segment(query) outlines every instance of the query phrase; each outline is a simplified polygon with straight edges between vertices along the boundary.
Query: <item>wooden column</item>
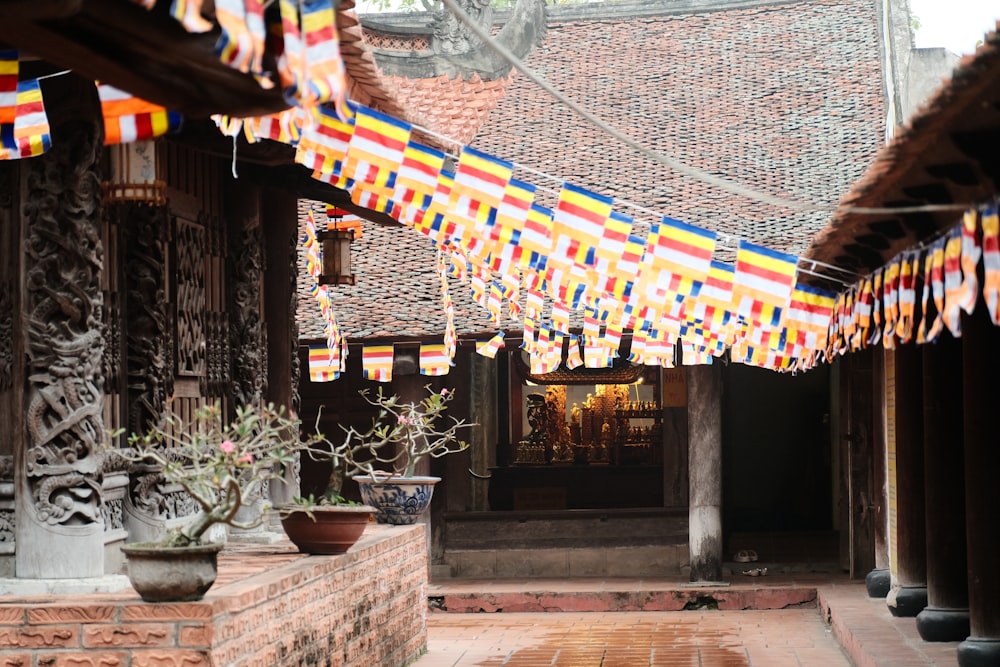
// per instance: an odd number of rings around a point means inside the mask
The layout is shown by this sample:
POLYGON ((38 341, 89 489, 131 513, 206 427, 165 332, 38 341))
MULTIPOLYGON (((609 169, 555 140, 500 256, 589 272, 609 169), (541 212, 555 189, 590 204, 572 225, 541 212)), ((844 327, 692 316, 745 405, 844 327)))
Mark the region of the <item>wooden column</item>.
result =
POLYGON ((904 345, 895 351, 896 431, 896 486, 897 512, 895 549, 897 556, 896 578, 887 597, 887 605, 894 616, 914 617, 927 605, 926 572, 926 541, 924 485, 921 352, 916 345, 904 345))
POLYGON ((923 362, 923 407, 927 556, 927 584, 928 606, 917 615, 916 624, 921 637, 926 641, 960 641, 969 635, 969 625, 966 562, 964 467, 962 428, 962 348, 959 341, 946 334, 934 344, 921 346, 923 362))
POLYGON ((873 491, 874 551, 875 567, 865 576, 866 590, 871 598, 886 598, 891 588, 891 580, 888 535, 887 462, 886 433, 886 406, 882 390, 885 385, 885 355, 883 347, 879 346, 872 350, 872 374, 873 394, 876 398, 873 407, 874 422, 872 432, 873 472, 873 491))
MULTIPOLYGON (((300 367, 298 352, 298 329, 296 321, 297 299, 297 257, 298 225, 297 202, 295 195, 287 191, 265 190, 261 199, 261 224, 263 236, 264 270, 263 290, 264 330, 266 334, 266 385, 264 389, 265 400, 286 407, 295 414, 299 414, 299 389, 300 367)), ((289 502, 300 493, 298 470, 288 470, 285 475, 285 483, 270 484, 270 500, 276 505, 289 502)), ((303 428, 312 432, 315 423, 304 423, 303 428)))
POLYGON ((721 514, 722 492, 722 365, 717 363, 711 365, 687 366, 688 400, 689 486, 689 525, 690 581, 719 581, 722 576, 722 537, 721 514))
POLYGON ((972 317, 963 317, 962 328, 963 361, 966 525, 970 636, 958 647, 958 662, 961 667, 980 667, 1000 665, 1000 479, 1000 448, 997 435, 997 413, 1000 408, 1000 329, 989 322, 987 310, 981 300, 972 317))

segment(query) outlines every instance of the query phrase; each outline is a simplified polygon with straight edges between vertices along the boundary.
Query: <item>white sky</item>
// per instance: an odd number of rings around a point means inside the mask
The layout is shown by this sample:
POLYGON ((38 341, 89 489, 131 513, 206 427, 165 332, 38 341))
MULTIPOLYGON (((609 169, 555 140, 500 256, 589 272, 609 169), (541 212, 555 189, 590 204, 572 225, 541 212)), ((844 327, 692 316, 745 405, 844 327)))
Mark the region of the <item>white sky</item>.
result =
POLYGON ((944 47, 960 55, 973 53, 977 42, 989 31, 994 29, 1000 16, 1000 0, 910 0, 911 14, 919 19, 920 27, 915 36, 916 46, 921 48, 932 47, 944 47))

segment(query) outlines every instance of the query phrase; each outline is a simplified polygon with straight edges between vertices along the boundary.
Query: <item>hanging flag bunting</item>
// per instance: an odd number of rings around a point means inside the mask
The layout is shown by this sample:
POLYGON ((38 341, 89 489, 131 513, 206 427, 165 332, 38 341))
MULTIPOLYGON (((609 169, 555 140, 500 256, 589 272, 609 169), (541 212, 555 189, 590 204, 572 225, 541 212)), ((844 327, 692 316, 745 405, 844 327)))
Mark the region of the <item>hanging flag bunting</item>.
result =
POLYGON ((440 248, 444 248, 450 236, 450 231, 445 220, 445 214, 450 197, 450 191, 454 181, 454 173, 443 168, 439 173, 431 202, 426 208, 417 212, 413 219, 413 228, 431 238, 440 248))
POLYGON ((419 350, 419 362, 420 374, 427 376, 442 376, 448 374, 451 366, 451 359, 447 354, 445 344, 443 343, 421 343, 419 350))
POLYGON ((454 320, 454 307, 450 292, 448 280, 448 259, 443 252, 438 251, 438 270, 441 286, 442 306, 445 312, 446 318, 444 337, 445 352, 449 359, 453 359, 455 355, 457 347, 457 338, 454 320))
POLYGON ((572 370, 581 366, 584 364, 581 349, 580 337, 572 333, 569 337, 566 362, 565 365, 567 369, 572 370))
MULTIPOLYGON (((306 116, 305 112, 296 106, 271 115, 243 119, 242 127, 248 143, 255 143, 262 139, 268 139, 294 146, 298 144, 306 116)), ((233 131, 224 131, 224 135, 233 136, 233 131)), ((218 117, 222 119, 227 117, 218 117)))
POLYGON ((325 103, 331 103, 338 117, 345 120, 351 118, 352 112, 347 103, 347 89, 346 74, 341 56, 336 26, 335 9, 332 0, 279 0, 279 8, 283 33, 283 50, 278 60, 278 70, 284 98, 291 105, 311 110, 325 103))
POLYGON ((51 147, 51 139, 49 125, 38 79, 19 80, 20 69, 18 52, 14 50, 2 50, 0 54, 0 159, 20 159, 41 155, 51 147))
POLYGON ((552 296, 565 302, 574 309, 578 307, 587 286, 586 270, 596 265, 598 248, 605 239, 619 250, 612 258, 620 257, 628 232, 621 236, 620 229, 608 230, 607 224, 612 208, 613 199, 565 182, 560 192, 558 204, 553 214, 551 243, 545 276, 552 296))
POLYGON ((833 293, 822 289, 800 284, 796 284, 781 324, 786 332, 786 347, 790 348, 790 357, 802 358, 812 351, 826 349, 830 322, 836 302, 837 296, 833 293))
POLYGON ((883 278, 883 316, 884 320, 883 327, 882 344, 887 349, 895 349, 897 340, 895 331, 899 315, 899 294, 900 278, 902 271, 902 257, 897 257, 886 267, 883 278))
POLYGON ((924 256, 923 265, 923 282, 921 296, 921 315, 920 320, 917 326, 916 337, 917 344, 923 344, 927 342, 927 328, 930 323, 937 314, 930 299, 932 290, 933 252, 929 250, 924 256))
POLYGON ((796 273, 797 257, 740 240, 738 245, 736 266, 733 287, 733 296, 737 314, 749 321, 762 326, 775 326, 780 322, 781 312, 787 305, 790 299, 796 273))
POLYGON ((465 145, 460 154, 454 182, 450 192, 450 199, 446 216, 454 219, 453 241, 467 251, 467 256, 478 257, 481 250, 480 244, 489 236, 488 222, 504 196, 506 187, 512 176, 513 164, 465 145))
POLYGON ((394 344, 365 344, 362 353, 362 360, 363 378, 379 382, 390 382, 392 378, 394 344))
POLYGON ((979 292, 977 269, 982 253, 979 236, 979 212, 973 209, 966 212, 963 217, 961 227, 962 232, 961 253, 962 283, 959 304, 966 313, 971 315, 974 311, 979 292))
POLYGON ((535 198, 536 186, 516 179, 510 179, 505 186, 503 195, 495 213, 495 219, 490 229, 489 241, 485 243, 481 256, 488 258, 490 268, 504 276, 516 271, 519 266, 522 249, 520 244, 523 231, 535 198))
POLYGON ((259 0, 214 0, 215 10, 215 17, 222 32, 215 46, 215 53, 223 63, 242 72, 251 72, 265 88, 273 87, 273 82, 266 78, 262 70, 263 53, 266 35, 263 6, 259 0))
POLYGON ((402 159, 396 178, 393 199, 396 204, 393 209, 395 213, 394 217, 403 224, 412 225, 415 210, 426 209, 430 204, 436 188, 439 175, 444 165, 445 154, 439 150, 419 144, 413 140, 411 136, 404 149, 402 159))
POLYGON ((488 340, 476 342, 476 352, 480 355, 491 359, 495 358, 497 352, 504 346, 504 332, 499 332, 488 340))
POLYGON ((872 323, 873 289, 871 276, 862 281, 858 289, 853 318, 856 323, 856 331, 850 342, 852 350, 860 350, 867 347, 872 323))
POLYGON ((989 312, 994 324, 1000 325, 1000 218, 997 207, 993 206, 983 211, 981 216, 982 236, 982 254, 984 270, 983 287, 983 295, 989 312))
POLYGON ((313 110, 313 122, 304 128, 296 150, 295 162, 313 170, 313 178, 341 188, 348 188, 351 184, 343 173, 343 163, 354 129, 353 119, 348 122, 342 121, 333 110, 320 105, 313 110))
POLYGON ((882 307, 884 295, 884 273, 881 267, 873 274, 872 281, 872 320, 870 333, 867 341, 869 345, 874 345, 880 343, 882 336, 882 307))
POLYGON ((900 266, 900 273, 898 297, 898 317, 895 331, 895 335, 898 343, 903 344, 909 343, 912 339, 916 315, 916 282, 919 272, 919 265, 920 257, 918 252, 912 252, 903 254, 900 266))
POLYGON ((169 111, 163 107, 146 101, 106 84, 97 85, 104 120, 105 145, 115 145, 151 139, 180 130, 182 123, 182 115, 176 112, 169 111))
POLYGON ((309 377, 311 382, 327 382, 335 380, 339 378, 340 372, 339 356, 335 352, 325 345, 320 343, 313 343, 309 345, 309 377))
POLYGON ((520 246, 522 250, 520 265, 522 269, 531 269, 539 273, 545 269, 552 245, 553 214, 551 210, 536 203, 532 203, 520 239, 520 246))
POLYGON ((396 173, 401 166, 412 129, 408 123, 361 105, 356 111, 353 131, 347 148, 343 169, 344 176, 354 181, 355 185, 379 192, 387 189, 391 195, 395 188, 396 173))
MULTIPOLYGON (((213 24, 201 16, 202 0, 173 0, 170 10, 171 15, 182 24, 188 32, 197 33, 202 33, 207 32, 213 29, 213 24)), ((150 0, 150 4, 147 9, 151 8, 151 4, 155 4, 155 0, 150 0)))
POLYGON ((955 338, 961 337, 961 326, 960 315, 965 299, 961 262, 963 239, 963 233, 962 226, 956 226, 946 237, 944 252, 944 294, 943 321, 955 338))

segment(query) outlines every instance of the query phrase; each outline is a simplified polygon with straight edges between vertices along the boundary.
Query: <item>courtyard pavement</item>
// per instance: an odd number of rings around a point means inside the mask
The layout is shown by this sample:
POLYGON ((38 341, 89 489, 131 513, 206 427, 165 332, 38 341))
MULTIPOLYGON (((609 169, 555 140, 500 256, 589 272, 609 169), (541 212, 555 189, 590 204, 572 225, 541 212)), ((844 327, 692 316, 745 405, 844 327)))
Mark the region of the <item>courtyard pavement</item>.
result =
POLYGON ((580 579, 500 581, 449 580, 430 584, 428 595, 435 610, 428 615, 428 652, 414 663, 414 667, 538 667, 542 666, 587 667, 679 666, 702 667, 940 667, 957 665, 956 643, 929 644, 919 639, 913 619, 892 617, 883 599, 869 599, 863 585, 838 575, 780 576, 734 579, 729 586, 706 589, 701 606, 689 604, 686 611, 612 610, 635 605, 635 592, 642 592, 655 608, 673 596, 691 598, 691 585, 678 581, 634 579, 580 579), (543 600, 549 611, 526 611, 533 601, 543 600), (815 593, 811 602, 801 597, 810 586, 815 593), (735 602, 750 606, 737 610, 723 608, 735 602), (462 611, 441 610, 449 603, 462 611), (713 608, 717 596, 723 609, 713 608), (781 609, 783 595, 789 604, 781 609))

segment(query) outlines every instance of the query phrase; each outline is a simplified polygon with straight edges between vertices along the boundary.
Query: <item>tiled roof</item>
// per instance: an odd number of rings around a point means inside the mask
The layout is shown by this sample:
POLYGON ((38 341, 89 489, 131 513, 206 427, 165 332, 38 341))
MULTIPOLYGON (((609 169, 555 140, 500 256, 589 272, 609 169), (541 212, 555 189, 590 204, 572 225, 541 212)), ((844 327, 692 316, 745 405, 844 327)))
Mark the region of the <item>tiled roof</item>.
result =
MULTIPOLYGON (((842 199, 842 205, 857 207, 887 207, 929 204, 976 204, 995 198, 1000 190, 1000 168, 996 148, 1000 143, 1000 26, 988 35, 974 54, 961 60, 951 76, 911 118, 842 199)), ((903 250, 932 235, 957 223, 961 216, 960 210, 889 215, 874 215, 843 211, 837 213, 829 226, 818 235, 806 255, 863 274, 883 265, 903 250)))
MULTIPOLYGON (((527 65, 555 86, 637 140, 680 161, 770 194, 831 204, 858 178, 876 153, 884 134, 884 107, 876 11, 870 0, 806 0, 681 14, 668 12, 643 16, 563 19, 551 6, 545 39, 527 60, 527 65)), ((783 210, 721 191, 652 162, 576 117, 521 74, 516 74, 473 144, 491 154, 650 210, 644 212, 619 205, 621 212, 635 216, 640 227, 661 214, 797 254, 829 220, 829 214, 783 210)), ((350 340, 372 337, 439 337, 445 330, 433 249, 421 235, 407 228, 369 225, 355 246, 356 288, 335 288, 335 309, 350 340)), ((453 288, 458 333, 490 331, 484 311, 471 302, 464 285, 453 288)), ((302 338, 322 337, 318 312, 306 296, 299 299, 302 338)), ((515 176, 556 192, 560 184, 519 169, 515 176)))
MULTIPOLYGON (((352 243, 352 265, 358 284, 331 287, 333 305, 340 327, 350 342, 365 339, 442 339, 446 321, 441 299, 440 280, 436 272, 437 252, 429 239, 414 230, 396 225, 384 225, 363 221, 363 235, 352 243)), ((468 285, 451 280, 456 329, 463 334, 490 332, 491 328, 485 313, 468 295, 468 285)), ((309 292, 311 278, 301 271, 298 283, 298 319, 301 339, 324 339, 322 318, 315 299, 309 292)), ((299 206, 300 222, 304 222, 309 206, 315 207, 317 221, 325 220, 325 208, 320 204, 304 201, 299 206)))
MULTIPOLYGON (((884 105, 876 10, 870 0, 806 0, 744 8, 620 18, 562 20, 551 7, 545 41, 527 60, 527 65, 563 92, 644 145, 713 174, 774 195, 833 205, 872 159, 884 136, 884 105)), ((827 223, 829 214, 782 210, 719 190, 654 163, 580 119, 523 76, 516 76, 503 100, 473 144, 480 149, 577 184, 687 222, 795 253, 802 252, 812 235, 827 223)), ((557 190, 559 185, 524 172, 525 179, 557 190)), ((649 221, 655 216, 623 208, 622 212, 649 221)))

